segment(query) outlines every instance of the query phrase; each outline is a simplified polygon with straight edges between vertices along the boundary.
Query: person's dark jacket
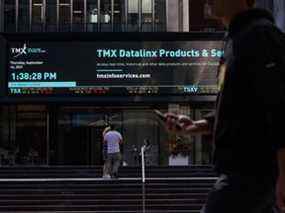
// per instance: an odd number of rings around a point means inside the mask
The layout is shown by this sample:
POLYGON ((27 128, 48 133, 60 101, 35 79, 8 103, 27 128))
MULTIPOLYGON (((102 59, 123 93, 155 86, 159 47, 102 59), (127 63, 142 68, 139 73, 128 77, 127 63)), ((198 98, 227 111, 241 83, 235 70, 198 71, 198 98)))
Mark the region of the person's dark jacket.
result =
POLYGON ((216 168, 219 173, 236 173, 244 175, 253 175, 263 177, 267 177, 275 179, 277 174, 277 158, 276 151, 280 148, 285 147, 285 125, 283 125, 285 118, 285 67, 284 62, 285 50, 283 42, 285 42, 284 37, 281 33, 274 25, 274 21, 272 16, 269 12, 259 9, 252 9, 237 15, 230 24, 228 34, 226 41, 224 59, 226 67, 225 78, 217 102, 217 107, 214 126, 214 141, 215 145, 214 158, 216 168), (253 24, 261 21, 266 24, 253 24))

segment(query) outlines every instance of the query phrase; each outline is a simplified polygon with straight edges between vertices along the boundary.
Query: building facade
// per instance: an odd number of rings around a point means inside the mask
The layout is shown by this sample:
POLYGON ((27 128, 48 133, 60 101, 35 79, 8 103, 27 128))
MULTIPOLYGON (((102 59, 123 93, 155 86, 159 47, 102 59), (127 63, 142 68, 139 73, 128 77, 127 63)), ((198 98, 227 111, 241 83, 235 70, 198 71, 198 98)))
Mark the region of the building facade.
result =
POLYGON ((206 31, 210 30, 214 31, 215 27, 221 29, 217 23, 209 18, 211 7, 211 1, 179 0, 11 0, 1 0, 1 30, 7 32, 123 32, 138 31, 142 32, 173 31, 189 31, 189 27, 193 31, 206 31))
POLYGON ((157 28, 161 30, 165 30, 166 23, 165 22, 166 18, 165 9, 165 1, 158 0, 153 2, 147 0, 141 1, 135 0, 131 1, 115 0, 103 0, 99 1, 95 0, 22 0, 10 1, 6 0, 4 8, 4 30, 10 32, 75 32, 96 32, 133 31, 153 31, 157 28))
MULTIPOLYGON (((5 32, 131 32, 176 32, 201 31, 214 32, 223 30, 223 26, 211 17, 213 0, 203 0, 199 1, 195 0, 0 0, 0 31, 5 32)), ((257 0, 256 7, 265 8, 273 12, 278 26, 285 31, 285 17, 284 12, 285 4, 283 0, 257 0)))
MULTIPOLYGON (((1 165, 97 165, 102 163, 101 147, 102 137, 102 131, 107 123, 115 123, 116 127, 122 134, 124 138, 123 152, 124 156, 124 164, 132 166, 139 165, 139 150, 145 140, 150 141, 152 148, 148 154, 147 165, 174 165, 177 153, 182 153, 184 157, 183 162, 187 165, 191 163, 211 163, 211 146, 204 137, 194 138, 190 137, 179 138, 166 132, 163 123, 159 122, 152 110, 153 106, 148 103, 132 104, 134 103, 116 105, 87 103, 76 104, 72 103, 24 103, 2 104, 1 108, 0 135, 1 139, 0 146, 1 165), (96 127, 89 126, 91 122, 96 123, 96 127)), ((188 32, 190 28, 193 31, 208 31, 222 30, 219 24, 207 18, 208 14, 204 7, 209 6, 208 2, 204 1, 197 5, 197 1, 179 0, 11 0, 1 0, 0 8, 2 12, 0 17, 1 31, 9 33, 31 33, 90 32, 188 32), (202 20, 194 20, 193 16, 188 15, 194 11, 202 20)), ((209 101, 201 102, 163 103, 156 103, 155 107, 165 112, 171 110, 186 114, 198 118, 213 109, 215 96, 209 101)))
MULTIPOLYGON (((124 144, 122 148, 124 157, 124 165, 139 166, 139 151, 145 140, 150 141, 151 148, 147 156, 147 165, 160 166, 172 165, 207 164, 212 162, 211 156, 212 148, 209 137, 204 135, 195 137, 187 136, 182 138, 168 133, 165 129, 163 123, 159 121, 153 111, 154 106, 164 112, 173 111, 185 114, 197 119, 214 110, 215 93, 211 95, 203 97, 200 101, 158 102, 154 104, 140 102, 140 104, 131 103, 121 103, 65 102, 28 102, 18 101, 3 103, 0 107, 0 165, 98 165, 102 164, 102 131, 107 124, 113 123, 122 134, 124 138, 124 144), (88 124, 95 123, 95 127, 88 124)), ((53 33, 70 32, 89 33, 122 32, 209 32, 214 34, 224 30, 221 24, 211 18, 212 0, 0 0, 0 31, 7 33, 53 33)), ((284 11, 276 10, 276 15, 281 26, 284 22, 284 11)))

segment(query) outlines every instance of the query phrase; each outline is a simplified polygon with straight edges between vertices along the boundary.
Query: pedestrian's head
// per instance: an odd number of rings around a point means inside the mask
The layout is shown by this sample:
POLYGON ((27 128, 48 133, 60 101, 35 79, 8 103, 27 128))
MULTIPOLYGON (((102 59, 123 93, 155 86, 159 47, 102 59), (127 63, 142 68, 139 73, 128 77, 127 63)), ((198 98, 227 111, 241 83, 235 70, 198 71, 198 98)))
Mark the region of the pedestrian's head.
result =
POLYGON ((237 14, 241 12, 249 9, 254 7, 255 5, 255 1, 257 0, 214 0, 214 5, 213 9, 214 17, 218 19, 222 20, 225 25, 228 25, 233 17, 237 14))
POLYGON ((148 139, 144 139, 144 145, 149 146, 150 144, 150 140, 148 139))
POLYGON ((109 124, 110 130, 114 130, 115 128, 113 124, 110 124, 110 126, 109 124))

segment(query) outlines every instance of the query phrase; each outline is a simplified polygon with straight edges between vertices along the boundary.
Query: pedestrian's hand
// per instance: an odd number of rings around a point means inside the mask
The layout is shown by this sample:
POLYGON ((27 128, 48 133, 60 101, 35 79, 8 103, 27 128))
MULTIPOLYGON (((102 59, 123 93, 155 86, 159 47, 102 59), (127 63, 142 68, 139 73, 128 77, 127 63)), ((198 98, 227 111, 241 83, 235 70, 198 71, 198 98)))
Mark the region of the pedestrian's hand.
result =
POLYGON ((166 127, 168 131, 179 134, 185 134, 187 130, 193 126, 194 126, 194 124, 193 120, 189 117, 185 115, 180 115, 173 113, 167 113, 165 114, 166 120, 166 127))

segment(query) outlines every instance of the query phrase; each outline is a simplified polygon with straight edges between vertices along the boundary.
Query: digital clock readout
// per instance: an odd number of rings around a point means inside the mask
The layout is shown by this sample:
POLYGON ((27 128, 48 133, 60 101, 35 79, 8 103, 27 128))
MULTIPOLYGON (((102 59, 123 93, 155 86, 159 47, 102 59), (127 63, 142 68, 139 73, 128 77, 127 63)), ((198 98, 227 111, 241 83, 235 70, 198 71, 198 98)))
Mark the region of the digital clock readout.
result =
POLYGON ((14 81, 35 81, 52 80, 57 80, 57 73, 55 72, 30 72, 32 73, 26 72, 20 72, 16 73, 15 72, 11 73, 11 79, 14 81))

